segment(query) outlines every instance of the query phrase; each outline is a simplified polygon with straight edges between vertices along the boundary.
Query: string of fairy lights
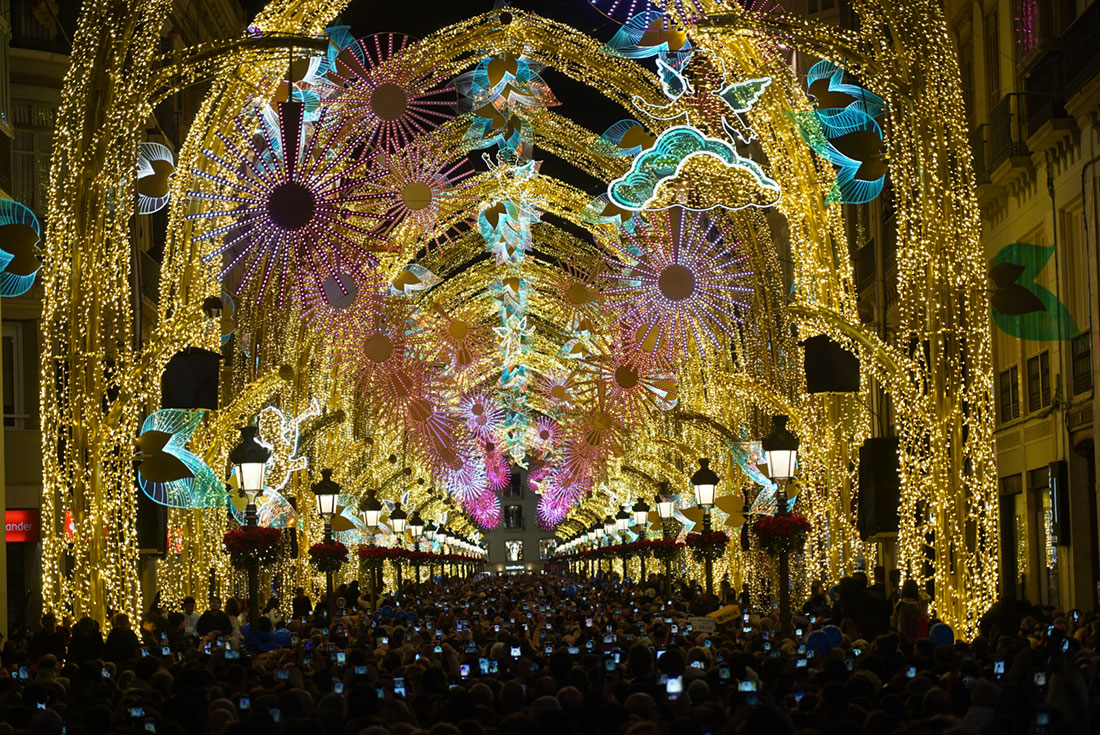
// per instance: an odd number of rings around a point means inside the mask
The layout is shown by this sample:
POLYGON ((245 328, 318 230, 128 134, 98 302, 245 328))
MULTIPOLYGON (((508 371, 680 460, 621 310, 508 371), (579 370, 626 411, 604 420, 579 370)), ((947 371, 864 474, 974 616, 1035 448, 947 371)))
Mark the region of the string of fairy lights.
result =
MULTIPOLYGON (((294 586, 320 584, 305 551, 323 532, 310 491, 318 467, 330 467, 345 489, 346 537, 390 545, 413 539, 367 533, 352 522, 358 499, 367 489, 477 539, 493 508, 454 488, 456 482, 489 482, 502 453, 528 466, 562 538, 671 482, 689 528, 693 514, 687 477, 700 456, 722 467, 720 495, 755 498, 762 490, 735 454, 767 432, 772 413, 786 413, 802 442, 797 507, 814 528, 796 568, 796 591, 876 562, 877 547, 859 539, 855 522, 858 448, 871 433, 869 395, 878 385, 894 396, 903 480, 897 559, 907 577, 936 580, 935 611, 968 633, 994 594, 997 570, 992 445, 990 335, 958 71, 936 3, 854 0, 862 22, 858 35, 768 13, 739 12, 710 0, 668 10, 689 32, 697 67, 682 54, 655 74, 639 61, 561 23, 520 11, 481 14, 415 42, 383 33, 360 43, 356 64, 323 51, 303 79, 286 81, 286 59, 241 46, 215 64, 195 50, 213 85, 176 160, 156 328, 140 343, 129 319, 130 232, 137 144, 151 107, 150 80, 162 80, 154 19, 168 12, 166 0, 85 3, 59 115, 43 274, 43 596, 47 609, 74 615, 140 611, 132 447, 142 416, 156 407, 159 375, 171 356, 187 345, 217 350, 229 338, 235 359, 222 373, 222 409, 207 416, 189 446, 217 472, 225 471, 237 424, 269 405, 294 418, 316 403, 322 422, 304 450, 309 466, 287 473, 280 523, 299 540, 294 555, 288 543, 262 582, 287 605, 294 586), (859 325, 841 207, 824 205, 834 170, 805 145, 790 116, 813 107, 779 49, 787 43, 838 62, 886 101, 885 142, 896 206, 901 336, 888 345, 859 325), (536 169, 540 150, 609 183, 630 176, 639 159, 614 153, 628 143, 580 128, 537 74, 546 66, 599 91, 639 120, 630 140, 659 140, 674 119, 694 126, 694 141, 732 162, 759 161, 755 183, 775 183, 786 251, 777 253, 775 219, 756 206, 687 215, 623 210, 536 169), (694 283, 666 266, 648 273, 640 255, 664 244, 706 255, 693 266, 713 299, 737 298, 704 320, 669 308, 658 325, 644 322, 648 307, 617 294, 650 284, 673 302, 694 292, 694 283), (807 395, 802 382, 797 335, 827 334, 860 357, 865 381, 856 395, 807 395), (738 150, 726 142, 720 83, 764 79, 735 121, 750 144, 738 150), (244 231, 277 194, 321 217, 295 221, 288 210, 251 245, 244 231), (479 434, 478 415, 507 389, 502 433, 479 434), (457 81, 471 107, 448 119, 432 101, 457 81), (107 77, 113 94, 96 109, 101 129, 84 125, 91 98, 107 77), (225 289, 226 315, 217 329, 198 306, 225 289), (450 151, 492 151, 494 165, 473 170, 450 151), (341 107, 341 90, 360 76, 369 94, 341 107), (655 356, 641 363, 622 350, 623 332, 655 356), (355 126, 365 113, 379 119, 369 140, 355 126), (704 270, 717 258, 739 263, 737 270, 704 270), (345 342, 348 334, 377 335, 368 345, 345 342), (293 281, 303 269, 317 273, 314 284, 293 281), (681 348, 675 360, 662 357, 666 342, 681 348), (621 416, 606 406, 632 400, 621 416), (691 250, 700 235, 714 250, 691 250), (269 104, 282 84, 285 104, 269 104), (519 217, 522 231, 501 230, 519 217), (447 410, 465 404, 465 419, 447 410)), ((219 543, 236 522, 225 509, 172 508, 169 553, 157 562, 157 584, 170 605, 188 594, 238 594, 244 584, 219 543)), ((775 571, 751 535, 739 543, 740 517, 715 510, 716 523, 735 536, 714 572, 762 601, 774 597, 775 571)), ((340 4, 275 0, 254 20, 249 34, 321 35, 340 4)), ((718 201, 743 201, 744 181, 718 189, 718 201)), ((692 202, 690 189, 655 188, 648 195, 692 202)), ((351 581, 360 570, 349 562, 339 578, 351 581)), ((701 578, 697 562, 685 559, 686 574, 701 578)), ((385 564, 384 584, 394 585, 396 568, 385 564)), ((703 166, 696 174, 709 183, 717 171, 703 166)))

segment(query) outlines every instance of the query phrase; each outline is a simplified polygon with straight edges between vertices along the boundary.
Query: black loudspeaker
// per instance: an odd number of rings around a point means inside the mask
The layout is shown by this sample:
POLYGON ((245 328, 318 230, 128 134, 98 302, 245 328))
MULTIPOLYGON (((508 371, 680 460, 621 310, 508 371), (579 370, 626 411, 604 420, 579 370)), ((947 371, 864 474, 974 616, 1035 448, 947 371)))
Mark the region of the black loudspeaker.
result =
POLYGON ((897 437, 880 437, 866 440, 859 452, 859 495, 857 527, 864 538, 878 534, 897 532, 899 523, 898 511, 900 491, 900 472, 898 454, 899 443, 897 437))
POLYGON ((1066 460, 1060 460, 1049 463, 1049 489, 1051 496, 1052 535, 1057 546, 1068 546, 1070 542, 1069 492, 1068 466, 1066 460))
POLYGON ((137 511, 136 526, 139 551, 143 553, 164 555, 167 550, 167 520, 168 508, 151 500, 136 484, 134 489, 137 495, 137 511))
POLYGON ((165 408, 217 410, 218 405, 220 362, 222 358, 220 354, 203 349, 190 347, 183 350, 172 357, 163 373, 161 382, 162 394, 161 407, 165 408))
POLYGON ((860 365, 858 359, 824 334, 804 339, 800 344, 804 347, 804 366, 808 393, 833 393, 858 392, 860 388, 860 365))

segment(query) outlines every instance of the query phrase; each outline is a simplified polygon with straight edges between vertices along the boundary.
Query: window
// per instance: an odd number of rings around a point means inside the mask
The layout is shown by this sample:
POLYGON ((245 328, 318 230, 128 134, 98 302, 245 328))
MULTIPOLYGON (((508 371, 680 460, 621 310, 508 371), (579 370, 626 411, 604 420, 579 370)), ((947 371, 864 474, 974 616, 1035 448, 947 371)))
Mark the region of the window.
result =
POLYGON ((510 562, 516 562, 523 561, 523 541, 519 539, 505 540, 507 559, 510 562))
POLYGON ((998 16, 996 9, 986 16, 984 37, 987 87, 988 110, 992 110, 1001 101, 1000 66, 1000 58, 998 16))
POLYGON ((3 343, 2 354, 3 366, 3 410, 5 428, 25 429, 24 383, 23 378, 23 350, 21 325, 15 322, 4 322, 2 334, 3 343))
POLYGON ((1017 366, 1013 366, 999 374, 999 390, 1000 418, 1001 422, 1008 422, 1020 416, 1020 404, 1018 370, 1017 366))
POLYGON ((1072 379, 1072 388, 1074 396, 1092 389, 1091 346, 1091 332, 1086 332, 1074 338, 1071 343, 1072 379))
POLYGON ((555 539, 540 539, 539 546, 540 559, 545 560, 550 559, 559 542, 555 539))
POLYGON ((522 478, 519 472, 513 472, 511 475, 510 481, 507 487, 505 487, 502 493, 502 497, 513 498, 517 498, 522 497, 522 478))
POLYGON ((509 505, 504 508, 503 520, 504 528, 509 529, 523 529, 522 506, 518 505, 509 505))
POLYGON ((1000 495, 1014 495, 1022 492, 1023 488, 1023 474, 1015 474, 1000 478, 1000 495))
POLYGON ((1029 414, 1051 405, 1050 371, 1049 364, 1049 351, 1044 351, 1027 360, 1027 385, 1028 407, 1029 414))
POLYGON ((807 0, 807 13, 813 14, 818 12, 819 8, 818 0, 807 0))

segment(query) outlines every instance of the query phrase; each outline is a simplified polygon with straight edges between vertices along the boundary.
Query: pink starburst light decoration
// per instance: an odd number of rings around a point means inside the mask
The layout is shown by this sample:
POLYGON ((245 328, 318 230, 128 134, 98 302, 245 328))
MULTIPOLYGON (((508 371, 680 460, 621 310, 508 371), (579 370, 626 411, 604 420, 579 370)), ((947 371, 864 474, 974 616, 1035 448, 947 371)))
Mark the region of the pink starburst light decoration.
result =
POLYGON ((468 179, 475 173, 465 154, 454 150, 447 151, 425 144, 415 144, 403 149, 378 155, 375 167, 382 173, 378 180, 370 183, 369 187, 381 194, 386 218, 394 224, 411 221, 422 232, 432 232, 438 225, 441 212, 449 214, 474 205, 475 198, 470 191, 471 183, 468 179))
POLYGON ((470 514, 481 528, 486 530, 498 527, 502 520, 502 509, 500 498, 494 493, 486 490, 463 504, 464 509, 470 514))
POLYGON ((282 307, 289 285, 295 282, 304 302, 310 289, 335 274, 339 263, 357 262, 368 268, 377 261, 371 250, 362 242, 383 242, 368 220, 381 220, 381 215, 360 211, 359 203, 375 199, 378 195, 361 193, 365 184, 379 175, 366 167, 367 158, 352 162, 348 145, 326 144, 322 155, 316 127, 304 125, 302 103, 279 103, 278 126, 266 124, 259 113, 234 121, 240 140, 249 141, 247 148, 219 131, 217 135, 226 149, 223 155, 208 149, 203 153, 221 169, 220 174, 192 168, 192 173, 214 185, 214 191, 188 191, 192 200, 215 203, 213 209, 188 215, 191 220, 226 218, 232 221, 194 237, 195 244, 221 243, 203 257, 204 262, 221 260, 220 279, 240 269, 240 280, 235 293, 258 279, 258 299, 262 299, 271 284, 276 288, 278 305, 282 307), (259 123, 259 143, 244 123, 259 123))
POLYGON ((393 308, 379 317, 369 303, 356 301, 340 319, 331 342, 334 361, 339 372, 355 381, 358 395, 370 405, 376 415, 387 422, 395 422, 404 418, 406 409, 411 402, 429 397, 428 366, 420 359, 419 336, 405 309, 393 308))
POLYGON ((503 424, 504 414, 502 406, 496 397, 484 392, 479 392, 463 398, 460 408, 467 427, 472 434, 482 440, 490 441, 494 439, 503 424))
POLYGON ((702 213, 675 208, 663 213, 650 215, 650 225, 632 234, 624 232, 622 242, 604 240, 619 262, 619 268, 608 276, 617 284, 607 291, 612 309, 619 313, 618 322, 631 330, 640 351, 670 355, 675 349, 690 355, 692 346, 704 353, 720 348, 719 333, 732 334, 732 326, 750 306, 745 299, 753 292, 748 284, 752 273, 745 268, 749 256, 738 252, 737 243, 726 239, 726 231, 702 213))
POLYGON ((511 480, 511 468, 506 458, 494 447, 493 451, 486 452, 486 473, 488 481, 488 488, 495 490, 501 490, 509 485, 511 480))
POLYGON ((311 325, 325 333, 330 333, 346 312, 354 306, 375 319, 382 318, 384 306, 384 295, 387 285, 383 276, 376 268, 366 268, 355 262, 344 262, 338 259, 331 265, 330 274, 305 291, 303 307, 306 317, 311 325))
POLYGON ((532 430, 533 438, 533 443, 536 447, 549 450, 555 448, 560 432, 560 426, 556 420, 550 417, 543 416, 538 418, 534 423, 532 430))
POLYGON ((652 410, 669 410, 676 405, 678 398, 678 382, 676 376, 660 357, 643 353, 627 339, 620 339, 603 351, 578 360, 584 371, 580 382, 583 391, 601 400, 626 425, 631 426, 646 423, 652 410))
POLYGON ((406 36, 390 32, 358 39, 339 55, 327 82, 340 88, 336 96, 342 133, 357 144, 393 151, 409 145, 416 137, 433 129, 452 117, 457 101, 453 87, 443 86, 433 75, 435 70, 420 66, 411 50, 414 43, 406 36))

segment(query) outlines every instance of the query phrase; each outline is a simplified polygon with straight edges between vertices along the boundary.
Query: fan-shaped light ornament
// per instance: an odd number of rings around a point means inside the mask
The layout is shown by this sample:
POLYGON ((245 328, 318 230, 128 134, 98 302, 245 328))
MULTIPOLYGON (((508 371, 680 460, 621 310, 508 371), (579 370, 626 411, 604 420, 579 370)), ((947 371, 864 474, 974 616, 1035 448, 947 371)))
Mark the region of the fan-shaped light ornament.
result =
POLYGON ((556 370, 547 373, 540 378, 538 385, 538 391, 545 399, 555 413, 563 413, 571 408, 576 398, 576 392, 578 385, 577 379, 573 371, 556 370))
POLYGON ((458 77, 455 83, 460 96, 460 111, 471 113, 472 120, 463 144, 470 149, 481 149, 497 146, 500 159, 515 163, 529 160, 533 149, 533 129, 529 117, 538 110, 558 104, 549 87, 540 77, 541 65, 530 59, 509 53, 482 59, 474 70, 458 77))
POLYGON ((157 504, 182 509, 217 508, 225 507, 227 498, 225 485, 204 461, 186 448, 187 442, 201 422, 205 410, 161 409, 149 415, 144 421, 136 442, 140 452, 140 460, 137 469, 137 482, 143 493, 157 504))
POLYGON ((169 201, 171 178, 175 171, 175 160, 171 150, 162 144, 154 142, 139 142, 137 180, 136 186, 138 214, 151 214, 163 209, 169 201))
POLYGON ((31 288, 42 265, 35 254, 41 235, 41 227, 35 214, 27 207, 13 200, 0 199, 0 297, 11 297, 23 295, 31 288))
POLYGON ((460 308, 450 311, 446 310, 437 302, 433 307, 437 318, 430 326, 429 340, 438 347, 435 360, 445 366, 454 378, 459 388, 464 388, 481 379, 490 368, 490 351, 492 347, 492 328, 481 319, 473 308, 460 308))
POLYGON ((337 87, 335 94, 340 134, 358 146, 393 151, 403 148, 452 117, 455 105, 454 89, 441 83, 434 69, 421 66, 410 37, 392 33, 382 33, 360 39, 350 45, 339 54, 329 75, 328 85, 337 87))
MULTIPOLYGON (((337 273, 344 262, 356 261, 370 268, 376 261, 373 252, 361 242, 381 243, 381 239, 365 221, 381 219, 381 215, 362 211, 362 203, 378 198, 376 194, 362 194, 363 185, 378 175, 365 168, 369 158, 350 161, 350 148, 329 143, 322 156, 315 131, 324 124, 324 112, 318 126, 304 126, 302 105, 295 103, 280 103, 279 139, 263 127, 268 152, 278 151, 270 165, 262 164, 263 150, 253 142, 248 153, 222 132, 216 133, 226 148, 225 158, 209 149, 203 152, 224 171, 218 176, 196 168, 193 173, 218 187, 212 192, 192 191, 188 196, 202 203, 211 202, 214 208, 188 215, 189 219, 230 219, 231 223, 215 227, 193 238, 196 243, 220 243, 202 259, 206 262, 221 260, 220 279, 241 267, 239 292, 248 284, 258 280, 256 297, 262 299, 270 284, 275 286, 279 306, 283 305, 288 287, 294 283, 305 302, 307 290, 323 284, 328 276, 337 273), (283 155, 283 151, 296 151, 296 155, 283 155)), ((251 139, 241 118, 235 122, 242 139, 251 139)))
POLYGON ((532 444, 537 447, 544 450, 551 450, 556 446, 561 429, 559 423, 551 417, 545 416, 536 419, 532 428, 532 444))
POLYGON ((668 354, 670 350, 680 350, 689 355, 692 347, 704 353, 720 348, 718 333, 732 333, 732 326, 748 308, 750 271, 746 270, 747 256, 738 252, 737 245, 715 221, 699 213, 672 210, 636 234, 624 237, 622 245, 610 240, 606 245, 617 254, 619 268, 607 276, 617 284, 607 290, 610 306, 618 315, 618 321, 629 328, 640 351, 652 354, 668 354))

